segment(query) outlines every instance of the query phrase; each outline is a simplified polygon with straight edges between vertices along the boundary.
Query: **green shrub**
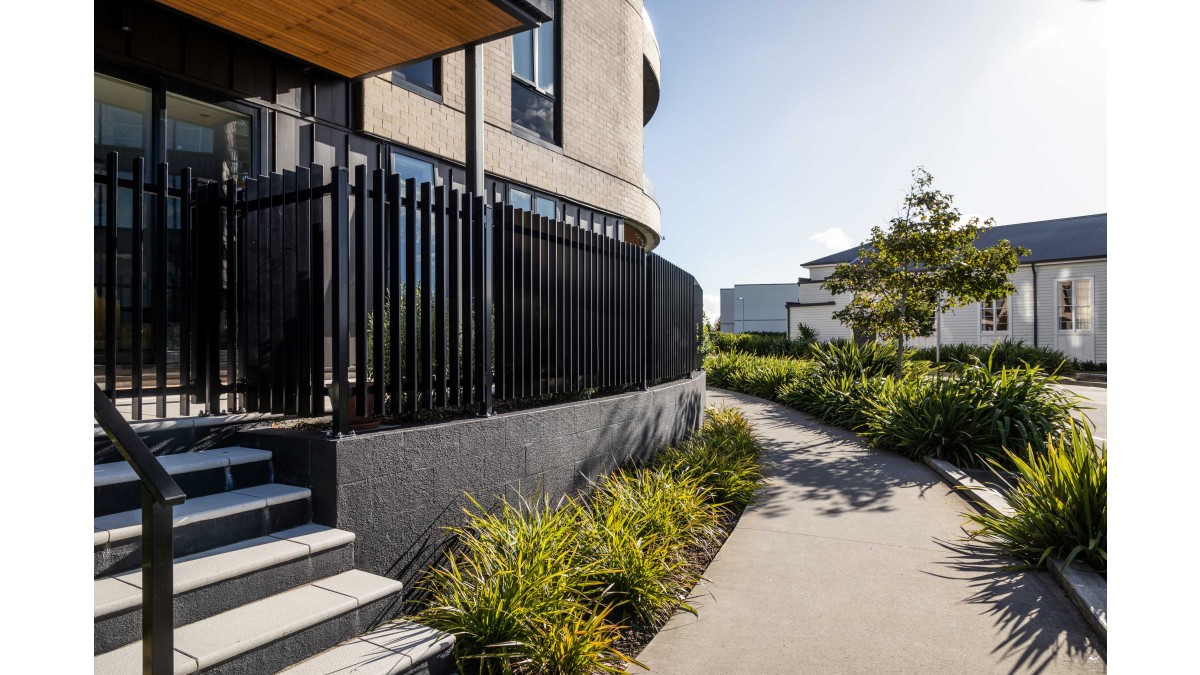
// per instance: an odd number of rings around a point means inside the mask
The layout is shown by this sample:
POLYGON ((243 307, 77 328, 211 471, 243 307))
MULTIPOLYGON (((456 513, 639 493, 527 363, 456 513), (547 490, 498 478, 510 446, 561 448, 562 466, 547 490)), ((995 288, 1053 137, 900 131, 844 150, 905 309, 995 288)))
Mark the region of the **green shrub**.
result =
POLYGON ((546 500, 532 504, 504 502, 491 514, 473 500, 464 525, 450 529, 457 539, 442 565, 429 571, 416 587, 425 594, 425 608, 412 618, 456 636, 456 656, 460 673, 584 675, 622 672, 624 663, 637 663, 614 648, 623 621, 659 626, 678 608, 694 612, 683 597, 701 575, 692 552, 698 546, 709 548, 727 534, 721 525, 730 507, 748 503, 762 479, 758 460, 763 449, 744 415, 735 409, 709 409, 702 429, 688 442, 659 454, 651 466, 626 468, 599 480, 585 503, 564 498, 556 507, 546 500))
POLYGON ((610 665, 626 661, 612 646, 616 631, 588 619, 586 588, 580 588, 579 580, 588 578, 598 563, 578 557, 578 505, 568 500, 563 508, 553 508, 549 502, 514 506, 505 501, 497 514, 488 513, 475 502, 475 510, 467 512, 467 524, 450 530, 457 537, 457 547, 446 554, 446 563, 430 571, 419 587, 428 593, 428 607, 416 616, 419 621, 455 636, 460 669, 475 673, 554 672, 568 673, 621 672, 610 665), (552 670, 555 660, 570 658, 576 670, 552 670), (553 644, 564 631, 571 636, 575 646, 561 647, 553 644), (575 634, 582 627, 591 631, 585 635, 575 634))
POLYGON ((630 530, 636 537, 657 539, 670 543, 675 552, 692 543, 708 544, 721 539, 725 534, 720 525, 722 506, 711 501, 708 489, 694 478, 677 476, 662 468, 642 468, 621 469, 601 479, 594 487, 588 506, 593 513, 620 512, 630 530))
POLYGON ((1089 428, 1074 428, 1040 451, 1028 446, 1024 457, 1008 452, 1004 468, 1014 467, 1019 477, 1006 496, 1014 512, 1010 517, 988 507, 984 514, 969 514, 970 520, 981 526, 971 537, 995 546, 1033 567, 1041 567, 1050 556, 1064 558, 1067 564, 1081 557, 1096 571, 1106 572, 1107 524, 1107 446, 1097 448, 1089 428))
MULTIPOLYGON (((656 458, 656 463, 675 476, 696 481, 707 490, 711 500, 734 510, 740 510, 750 503, 763 480, 761 460, 762 445, 751 433, 740 433, 736 426, 732 428, 721 418, 713 422, 714 409, 710 408, 705 424, 695 439, 661 451, 656 458)), ((739 412, 730 408, 739 417, 741 422, 745 421, 739 412)), ((726 415, 724 411, 715 414, 726 415)))
POLYGON ((880 377, 894 374, 896 366, 896 346, 892 343, 868 342, 862 343, 846 340, 835 340, 827 343, 814 345, 809 352, 813 371, 827 375, 840 375, 880 377))
MULTIPOLYGON (((941 363, 960 367, 973 364, 976 359, 984 363, 990 363, 995 370, 1006 368, 1018 368, 1025 365, 1037 366, 1048 373, 1056 374, 1068 360, 1063 352, 1049 347, 1026 345, 1023 340, 1012 341, 1005 339, 990 345, 963 344, 945 345, 941 346, 941 363)), ((910 354, 911 358, 918 360, 935 361, 936 352, 934 347, 914 349, 910 354)))
POLYGON ((663 623, 677 607, 694 612, 677 594, 678 588, 691 588, 695 581, 695 575, 685 560, 676 555, 675 546, 661 537, 652 535, 638 536, 639 524, 622 512, 613 509, 592 511, 580 522, 580 553, 588 559, 604 562, 592 569, 588 577, 591 597, 598 606, 609 606, 618 613, 618 618, 629 618, 644 624, 653 625, 663 623))
POLYGON ((786 356, 796 358, 806 358, 809 347, 816 341, 811 339, 791 339, 784 333, 719 333, 714 336, 713 345, 715 353, 728 353, 736 351, 759 356, 786 356))
POLYGON ((947 460, 961 467, 986 467, 990 460, 1005 461, 1004 448, 1031 445, 1041 450, 1049 437, 1062 433, 1074 425, 1070 413, 1078 407, 1076 399, 1066 392, 1053 386, 1058 379, 1033 366, 993 371, 990 366, 977 360, 957 373, 943 378, 911 377, 883 389, 868 411, 861 433, 877 447, 894 450, 915 459, 933 457, 947 460))
POLYGON ((828 374, 815 372, 810 376, 793 381, 783 388, 779 396, 780 402, 814 416, 827 423, 851 430, 858 430, 866 424, 868 411, 886 388, 893 383, 890 377, 872 377, 839 373, 828 374))
POLYGON ((790 381, 803 376, 808 367, 806 362, 795 359, 782 357, 756 356, 736 351, 714 355, 707 360, 704 365, 709 385, 741 392, 755 396, 775 400, 782 386, 790 381))

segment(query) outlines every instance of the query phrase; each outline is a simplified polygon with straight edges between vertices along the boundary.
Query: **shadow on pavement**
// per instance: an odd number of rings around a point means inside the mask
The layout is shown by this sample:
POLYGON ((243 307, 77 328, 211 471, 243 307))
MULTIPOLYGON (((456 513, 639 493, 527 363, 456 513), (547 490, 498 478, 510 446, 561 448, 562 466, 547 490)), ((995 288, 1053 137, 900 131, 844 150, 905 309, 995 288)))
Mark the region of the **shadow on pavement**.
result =
POLYGON ((1076 632, 1065 630, 1063 626, 1080 626, 1080 621, 1075 609, 1050 577, 1048 572, 1014 569, 1018 562, 989 547, 969 542, 950 542, 934 539, 935 543, 947 551, 949 557, 940 564, 947 569, 944 574, 923 572, 935 577, 968 581, 973 593, 962 601, 981 606, 983 613, 993 618, 998 632, 1003 638, 992 651, 999 657, 1016 659, 1011 672, 1043 672, 1064 650, 1067 657, 1085 658, 1094 653, 1105 659, 1104 648, 1086 628, 1076 632))

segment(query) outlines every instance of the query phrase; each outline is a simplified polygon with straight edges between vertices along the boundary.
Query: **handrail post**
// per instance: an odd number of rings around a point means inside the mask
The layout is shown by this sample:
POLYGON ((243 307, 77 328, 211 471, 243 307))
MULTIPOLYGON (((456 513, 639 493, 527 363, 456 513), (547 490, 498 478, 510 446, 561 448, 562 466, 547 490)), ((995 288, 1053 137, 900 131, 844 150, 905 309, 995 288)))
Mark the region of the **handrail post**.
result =
POLYGON ((349 352, 349 327, 348 323, 349 279, 348 170, 344 167, 334 167, 332 174, 331 246, 332 312, 332 368, 331 402, 333 407, 331 436, 340 437, 349 433, 348 399, 350 394, 348 380, 349 352))
POLYGON ((160 504, 143 483, 141 488, 142 514, 141 554, 142 572, 143 675, 166 675, 174 672, 173 662, 173 507, 168 504, 160 504))

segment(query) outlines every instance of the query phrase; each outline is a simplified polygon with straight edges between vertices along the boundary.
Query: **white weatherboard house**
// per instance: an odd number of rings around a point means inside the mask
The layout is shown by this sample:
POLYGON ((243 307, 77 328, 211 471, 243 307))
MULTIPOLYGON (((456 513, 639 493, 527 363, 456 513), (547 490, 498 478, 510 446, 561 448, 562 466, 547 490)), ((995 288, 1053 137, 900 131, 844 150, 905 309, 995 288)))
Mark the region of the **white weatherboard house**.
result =
MULTIPOLYGON (((962 343, 986 345, 1004 339, 1060 349, 1067 356, 1086 361, 1107 362, 1107 213, 1069 218, 999 226, 981 234, 976 245, 985 248, 1003 239, 1030 250, 1011 279, 1017 291, 1011 296, 992 303, 978 303, 943 313, 940 319, 941 343, 945 345, 962 343)), ((822 340, 853 337, 850 328, 832 318, 832 313, 845 306, 851 296, 830 294, 819 282, 832 273, 837 263, 855 260, 858 247, 805 263, 810 278, 799 280, 799 301, 787 303, 789 335, 795 337, 797 324, 802 322, 819 331, 822 340)), ((933 346, 937 338, 933 336, 916 340, 918 346, 933 346)))

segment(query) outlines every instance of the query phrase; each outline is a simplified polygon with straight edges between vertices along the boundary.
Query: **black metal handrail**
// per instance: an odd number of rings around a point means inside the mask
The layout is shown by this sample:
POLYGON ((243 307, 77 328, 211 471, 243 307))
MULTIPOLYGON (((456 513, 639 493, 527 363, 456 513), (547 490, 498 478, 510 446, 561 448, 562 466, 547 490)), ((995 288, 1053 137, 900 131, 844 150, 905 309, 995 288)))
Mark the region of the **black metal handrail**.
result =
POLYGON ((94 384, 94 418, 122 456, 133 468, 141 483, 142 513, 141 555, 142 561, 143 673, 149 675, 173 673, 173 536, 172 513, 174 507, 183 504, 186 498, 185 494, 98 386, 94 384))

